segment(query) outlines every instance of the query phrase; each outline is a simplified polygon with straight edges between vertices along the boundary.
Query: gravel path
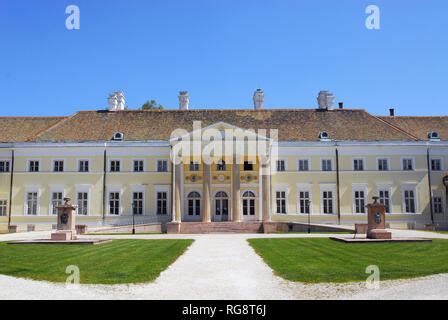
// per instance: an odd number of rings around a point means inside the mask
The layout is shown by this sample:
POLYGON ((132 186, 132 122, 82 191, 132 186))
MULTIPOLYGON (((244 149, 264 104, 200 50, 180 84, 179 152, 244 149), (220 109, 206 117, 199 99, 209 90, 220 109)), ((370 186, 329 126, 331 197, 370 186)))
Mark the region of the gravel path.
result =
MULTIPOLYGON (((420 299, 448 299, 448 274, 438 275, 419 279, 388 281, 381 282, 379 289, 367 289, 364 283, 337 284, 305 284, 287 281, 274 275, 272 271, 253 250, 245 239, 259 237, 307 237, 307 234, 277 234, 273 235, 255 234, 237 234, 223 235, 139 235, 132 238, 150 239, 165 238, 191 238, 196 240, 188 250, 152 283, 133 285, 116 285, 112 286, 96 285, 65 286, 61 284, 23 279, 0 275, 0 299, 189 299, 211 299, 215 300, 228 299, 420 299)), ((38 232, 10 235, 0 235, 0 241, 49 237, 49 233, 38 232)), ((394 231, 395 236, 411 236, 448 238, 448 235, 444 235, 426 232, 406 231, 394 231)), ((331 235, 312 234, 311 237, 327 237, 331 235)), ((118 239, 129 238, 129 236, 119 235, 112 237, 118 239)), ((109 238, 112 236, 95 236, 95 238, 109 238)))

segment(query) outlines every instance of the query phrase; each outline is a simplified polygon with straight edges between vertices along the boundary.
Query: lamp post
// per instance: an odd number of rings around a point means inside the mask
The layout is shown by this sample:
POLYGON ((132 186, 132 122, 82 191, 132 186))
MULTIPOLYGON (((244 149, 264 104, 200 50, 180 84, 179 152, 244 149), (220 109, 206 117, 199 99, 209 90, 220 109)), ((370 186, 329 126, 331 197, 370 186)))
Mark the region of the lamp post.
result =
POLYGON ((305 200, 305 205, 306 209, 308 212, 308 234, 312 233, 311 232, 310 219, 311 210, 310 212, 309 202, 310 202, 309 200, 305 200))
POLYGON ((132 202, 132 222, 133 226, 132 229, 132 233, 134 236, 135 232, 135 210, 136 206, 135 202, 132 202))

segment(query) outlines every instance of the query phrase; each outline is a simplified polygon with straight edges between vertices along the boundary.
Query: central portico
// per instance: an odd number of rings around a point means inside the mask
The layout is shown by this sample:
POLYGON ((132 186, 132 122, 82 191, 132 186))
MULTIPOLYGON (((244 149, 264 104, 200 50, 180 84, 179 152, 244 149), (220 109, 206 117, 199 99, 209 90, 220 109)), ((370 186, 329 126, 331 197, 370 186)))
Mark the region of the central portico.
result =
POLYGON ((191 132, 177 135, 171 139, 171 158, 173 162, 173 180, 172 221, 168 226, 168 232, 180 232, 181 223, 190 222, 266 222, 270 221, 270 197, 272 140, 250 130, 242 130, 226 123, 218 123, 211 126, 191 132), (235 137, 229 138, 231 131, 235 137), (260 146, 265 143, 266 148, 260 146))

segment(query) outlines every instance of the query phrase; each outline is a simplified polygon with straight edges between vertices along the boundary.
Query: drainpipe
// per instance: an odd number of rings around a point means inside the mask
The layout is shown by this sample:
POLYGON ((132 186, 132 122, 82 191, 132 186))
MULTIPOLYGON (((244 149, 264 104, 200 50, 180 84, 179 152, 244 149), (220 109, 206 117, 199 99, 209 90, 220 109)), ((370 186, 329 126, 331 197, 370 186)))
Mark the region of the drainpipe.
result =
POLYGON ((103 185, 102 194, 103 210, 102 215, 103 213, 102 221, 103 219, 103 226, 105 221, 106 215, 106 182, 107 164, 107 151, 105 147, 104 151, 103 158, 103 185))
POLYGON ((434 226, 434 215, 433 204, 432 189, 431 174, 430 155, 430 150, 428 146, 427 151, 427 163, 428 181, 429 194, 430 204, 431 222, 434 226))
POLYGON ((11 153, 11 166, 10 170, 11 170, 10 176, 10 180, 9 199, 8 220, 8 231, 9 229, 11 224, 12 206, 12 195, 13 191, 14 175, 14 167, 15 157, 14 150, 12 150, 11 153))
POLYGON ((338 218, 338 223, 340 226, 341 220, 341 214, 340 195, 340 178, 339 159, 339 152, 337 146, 335 150, 336 162, 336 173, 337 191, 337 196, 338 204, 337 202, 338 218))

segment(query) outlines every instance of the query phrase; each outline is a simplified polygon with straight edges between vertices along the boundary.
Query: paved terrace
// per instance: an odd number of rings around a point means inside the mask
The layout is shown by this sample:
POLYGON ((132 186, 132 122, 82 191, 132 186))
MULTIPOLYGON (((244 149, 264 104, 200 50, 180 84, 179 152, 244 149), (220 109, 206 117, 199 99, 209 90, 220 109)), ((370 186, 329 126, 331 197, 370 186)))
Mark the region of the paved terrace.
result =
MULTIPOLYGON (((188 250, 152 283, 133 285, 81 285, 77 287, 67 287, 63 284, 29 280, 0 275, 0 299, 169 299, 330 299, 448 299, 448 274, 444 274, 411 280, 382 281, 380 289, 367 289, 364 283, 336 284, 305 284, 287 281, 274 275, 272 271, 253 250, 247 243, 248 238, 328 237, 337 235, 325 234, 222 234, 176 235, 159 234, 159 235, 115 235, 93 236, 96 238, 131 239, 177 239, 186 238, 196 240, 188 250)), ((448 239, 448 235, 420 231, 404 230, 392 230, 394 237, 420 237, 448 239)), ((0 241, 49 238, 51 232, 31 232, 16 234, 0 235, 0 241)))

